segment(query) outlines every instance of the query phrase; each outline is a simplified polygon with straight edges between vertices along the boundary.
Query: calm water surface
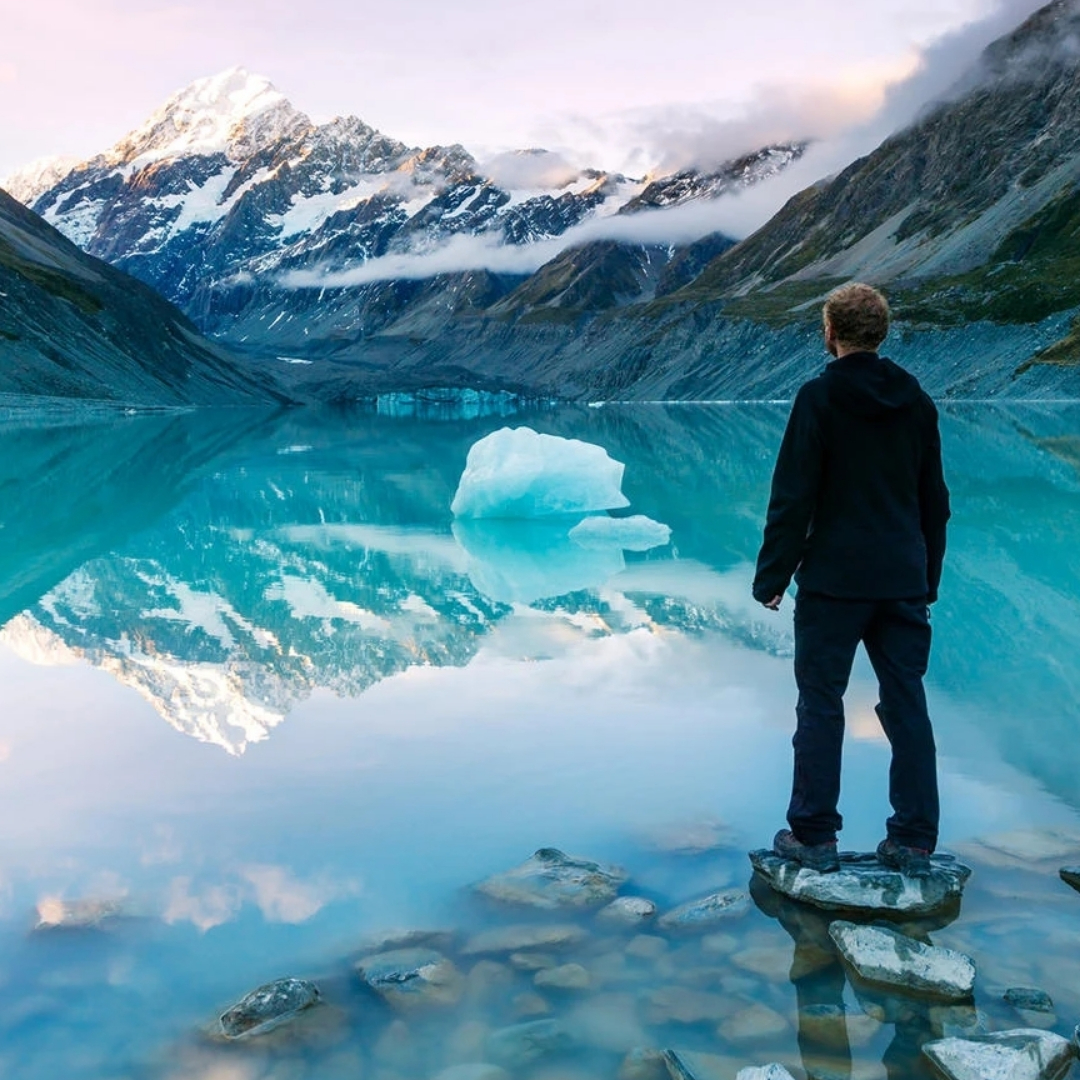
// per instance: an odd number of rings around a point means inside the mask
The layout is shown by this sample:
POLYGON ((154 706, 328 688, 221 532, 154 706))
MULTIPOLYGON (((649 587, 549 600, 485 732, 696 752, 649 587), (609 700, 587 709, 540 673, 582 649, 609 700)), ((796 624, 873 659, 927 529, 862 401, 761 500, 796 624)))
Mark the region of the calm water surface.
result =
MULTIPOLYGON (((1069 407, 952 407, 942 417, 955 511, 929 683, 942 764, 944 843, 977 869, 958 919, 916 929, 977 959, 979 1012, 869 995, 851 984, 823 945, 824 922, 754 888, 755 907, 718 934, 630 944, 633 935, 597 926, 564 956, 590 971, 590 989, 536 994, 531 972, 454 951, 476 930, 530 915, 486 906, 467 887, 546 845, 620 864, 661 909, 750 878, 745 851, 766 844, 783 821, 794 703, 790 601, 771 616, 748 598, 770 473, 787 411, 780 406, 587 408, 466 421, 300 412, 277 418, 236 412, 39 428, 7 424, 0 467, 0 1074, 20 1078, 420 1080, 483 1057, 488 1032, 549 1010, 576 1040, 572 1051, 511 1070, 521 1080, 613 1077, 633 1046, 674 1047, 696 1058, 702 1080, 733 1078, 739 1067, 780 1060, 799 1077, 923 1077, 920 1043, 946 1032, 1025 1025, 1000 998, 1009 986, 1048 990, 1058 1008, 1048 1020, 1062 1034, 1080 1019, 1080 898, 1057 879, 1057 868, 1080 860, 1080 409, 1069 407), (470 444, 506 422, 601 444, 625 465, 630 509, 672 526, 672 544, 644 553, 581 548, 566 540, 566 524, 453 524, 448 508, 470 444), (446 928, 460 935, 451 950, 467 978, 463 1001, 454 1008, 400 1017, 364 994, 349 964, 388 929, 446 928), (316 978, 328 1004, 261 1044, 221 1047, 205 1036, 218 1012, 261 983, 287 974, 316 978), (62 919, 71 902, 104 905, 113 915, 92 929, 38 927, 62 919)), ((869 666, 861 658, 850 689, 843 810, 847 848, 871 848, 882 835, 888 750, 871 708, 876 700, 869 666)))

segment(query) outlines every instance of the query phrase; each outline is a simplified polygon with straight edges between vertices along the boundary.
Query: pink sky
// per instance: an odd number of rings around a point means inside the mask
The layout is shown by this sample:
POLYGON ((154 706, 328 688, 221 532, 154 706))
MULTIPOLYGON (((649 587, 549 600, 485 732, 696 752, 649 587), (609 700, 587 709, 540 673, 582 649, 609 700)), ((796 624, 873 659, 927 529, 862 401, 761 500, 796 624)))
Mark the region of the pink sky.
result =
MULTIPOLYGON (((350 112, 407 143, 463 142, 473 151, 544 144, 606 167, 641 170, 661 151, 666 126, 734 115, 762 98, 805 107, 827 124, 833 110, 856 119, 880 105, 882 87, 916 69, 924 46, 995 9, 998 0, 792 0, 762 4, 721 0, 688 0, 667 7, 652 0, 545 0, 544 4, 496 0, 405 0, 398 2, 359 0, 139 2, 135 0, 0 0, 0 176, 42 155, 69 154, 84 157, 105 149, 191 80, 239 64, 270 78, 300 108, 319 120, 350 112)), ((1003 0, 1032 10, 1036 2, 1003 0)))

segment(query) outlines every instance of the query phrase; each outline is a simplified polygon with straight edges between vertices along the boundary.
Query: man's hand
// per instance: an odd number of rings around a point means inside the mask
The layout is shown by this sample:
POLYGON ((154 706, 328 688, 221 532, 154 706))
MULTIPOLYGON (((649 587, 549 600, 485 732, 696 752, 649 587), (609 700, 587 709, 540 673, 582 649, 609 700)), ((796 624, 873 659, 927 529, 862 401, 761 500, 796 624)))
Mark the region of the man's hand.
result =
POLYGON ((782 594, 776 596, 768 601, 762 601, 763 606, 769 610, 774 611, 774 612, 779 610, 783 598, 782 594))

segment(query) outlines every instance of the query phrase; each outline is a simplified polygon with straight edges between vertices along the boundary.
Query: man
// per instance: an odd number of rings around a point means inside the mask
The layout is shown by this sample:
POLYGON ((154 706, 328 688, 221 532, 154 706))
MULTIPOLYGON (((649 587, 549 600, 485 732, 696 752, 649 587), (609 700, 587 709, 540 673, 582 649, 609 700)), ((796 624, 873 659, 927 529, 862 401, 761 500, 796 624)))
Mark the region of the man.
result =
POLYGON ((836 839, 843 822, 838 810, 844 725, 843 700, 857 646, 862 641, 879 681, 880 701, 876 711, 892 748, 889 791, 893 812, 877 856, 885 864, 914 877, 927 875, 938 835, 939 813, 935 745, 923 687, 931 640, 928 606, 938 598, 950 499, 943 476, 936 409, 915 378, 877 352, 889 329, 889 309, 884 296, 869 286, 853 282, 831 293, 823 307, 825 346, 835 359, 797 393, 779 453, 753 590, 753 597, 775 612, 793 576, 798 584, 795 613, 795 671, 798 693, 793 789, 787 817, 791 829, 776 834, 775 853, 822 873, 839 869, 836 839))

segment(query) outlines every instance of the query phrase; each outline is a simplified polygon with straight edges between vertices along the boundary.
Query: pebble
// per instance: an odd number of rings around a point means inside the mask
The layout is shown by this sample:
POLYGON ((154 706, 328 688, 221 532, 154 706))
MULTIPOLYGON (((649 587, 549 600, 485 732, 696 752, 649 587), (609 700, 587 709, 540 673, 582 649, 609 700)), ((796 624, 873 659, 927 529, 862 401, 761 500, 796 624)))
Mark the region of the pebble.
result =
POLYGON ((787 1019, 774 1010, 761 1003, 754 1003, 736 1012, 721 1023, 718 1030, 721 1037, 730 1042, 750 1042, 776 1037, 789 1030, 790 1025, 787 1019))
POLYGON ((286 978, 262 986, 246 995, 222 1014, 219 1021, 221 1034, 229 1040, 251 1037, 267 1032, 291 1019, 304 1010, 317 1004, 320 1000, 320 993, 316 985, 304 979, 286 978))
POLYGON ((476 935, 467 942, 462 950, 463 955, 469 956, 486 954, 517 953, 529 950, 558 949, 575 945, 584 940, 587 935, 584 929, 574 924, 524 924, 493 928, 476 935))
POLYGON ((590 988, 592 981, 588 971, 582 965, 575 963, 570 963, 554 968, 538 971, 534 977, 534 984, 539 988, 562 990, 582 991, 590 988))
POLYGON ((643 897, 624 896, 617 898, 599 911, 597 918, 607 923, 630 926, 636 926, 651 919, 656 915, 657 907, 655 903, 643 897))
POLYGON ((627 945, 624 950, 626 955, 637 959, 648 960, 655 960, 664 955, 670 947, 668 942, 663 938, 651 935, 640 934, 634 937, 627 945))

